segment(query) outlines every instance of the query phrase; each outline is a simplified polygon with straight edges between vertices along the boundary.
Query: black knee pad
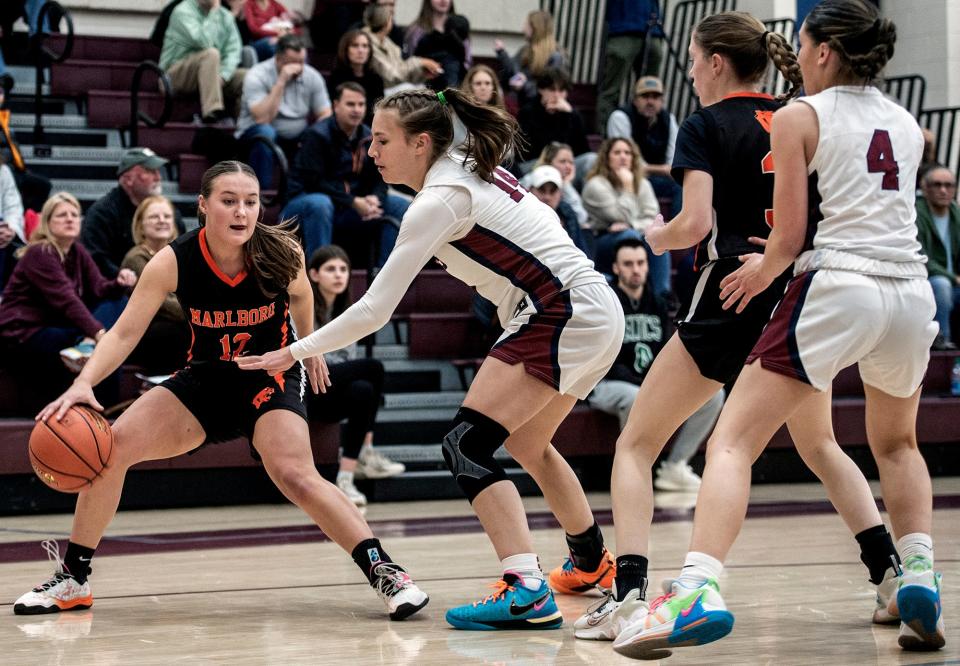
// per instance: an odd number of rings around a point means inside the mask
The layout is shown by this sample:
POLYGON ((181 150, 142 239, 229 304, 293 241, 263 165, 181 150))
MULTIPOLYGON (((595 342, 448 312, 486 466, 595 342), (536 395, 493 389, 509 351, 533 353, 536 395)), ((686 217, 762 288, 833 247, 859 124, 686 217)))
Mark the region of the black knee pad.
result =
POLYGON ((471 503, 478 494, 493 483, 508 479, 503 469, 494 459, 493 455, 508 438, 509 432, 500 424, 477 411, 467 408, 461 408, 455 417, 451 431, 444 437, 442 448, 444 459, 455 479, 471 503))

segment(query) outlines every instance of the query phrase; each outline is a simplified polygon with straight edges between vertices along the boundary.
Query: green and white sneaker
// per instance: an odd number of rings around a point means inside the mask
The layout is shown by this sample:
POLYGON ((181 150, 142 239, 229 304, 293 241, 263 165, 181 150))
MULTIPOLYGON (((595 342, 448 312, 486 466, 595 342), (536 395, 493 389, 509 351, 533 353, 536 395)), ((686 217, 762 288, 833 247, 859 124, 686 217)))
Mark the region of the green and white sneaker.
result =
POLYGON ((654 600, 646 613, 638 613, 630 625, 621 630, 613 644, 614 651, 625 656, 640 659, 665 656, 664 652, 673 648, 700 645, 716 641, 731 632, 735 618, 726 608, 715 579, 709 579, 700 586, 692 589, 685 587, 678 582, 673 583, 671 592, 654 600))
POLYGON ((907 650, 936 650, 945 646, 945 632, 940 595, 941 585, 941 576, 933 571, 930 561, 923 556, 912 556, 905 560, 902 567, 903 571, 896 596, 896 604, 900 614, 900 631, 898 641, 901 647, 907 650))

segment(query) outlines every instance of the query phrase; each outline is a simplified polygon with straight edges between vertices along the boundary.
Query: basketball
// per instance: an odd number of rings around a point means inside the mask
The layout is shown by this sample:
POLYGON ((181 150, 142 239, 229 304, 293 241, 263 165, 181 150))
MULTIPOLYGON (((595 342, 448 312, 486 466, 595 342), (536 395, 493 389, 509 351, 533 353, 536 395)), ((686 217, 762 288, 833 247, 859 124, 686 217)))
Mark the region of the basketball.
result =
POLYGON ((80 492, 97 478, 108 463, 113 447, 113 434, 110 425, 100 414, 83 407, 72 406, 60 421, 52 417, 45 421, 37 421, 29 440, 29 457, 34 471, 44 483, 55 490, 68 493, 80 492))

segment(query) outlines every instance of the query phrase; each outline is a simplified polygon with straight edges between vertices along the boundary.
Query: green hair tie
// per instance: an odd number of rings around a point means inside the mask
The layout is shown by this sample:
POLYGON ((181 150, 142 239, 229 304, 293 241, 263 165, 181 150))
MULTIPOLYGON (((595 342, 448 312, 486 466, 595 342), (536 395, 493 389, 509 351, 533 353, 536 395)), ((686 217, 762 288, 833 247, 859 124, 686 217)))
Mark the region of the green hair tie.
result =
POLYGON ((436 95, 442 106, 446 106, 447 105, 447 101, 442 91, 437 91, 436 95))

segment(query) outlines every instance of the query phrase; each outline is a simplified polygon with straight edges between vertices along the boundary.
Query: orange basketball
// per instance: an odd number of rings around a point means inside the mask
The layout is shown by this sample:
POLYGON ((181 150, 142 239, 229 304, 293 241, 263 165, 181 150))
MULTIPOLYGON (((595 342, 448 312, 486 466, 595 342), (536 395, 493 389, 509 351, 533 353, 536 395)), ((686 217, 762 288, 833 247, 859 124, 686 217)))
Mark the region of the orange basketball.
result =
POLYGON ((38 421, 31 434, 29 442, 29 455, 32 467, 37 475, 46 485, 61 492, 76 493, 89 486, 101 473, 108 463, 113 447, 113 435, 110 425, 100 414, 83 407, 72 406, 59 422, 53 416, 46 421, 38 421))

